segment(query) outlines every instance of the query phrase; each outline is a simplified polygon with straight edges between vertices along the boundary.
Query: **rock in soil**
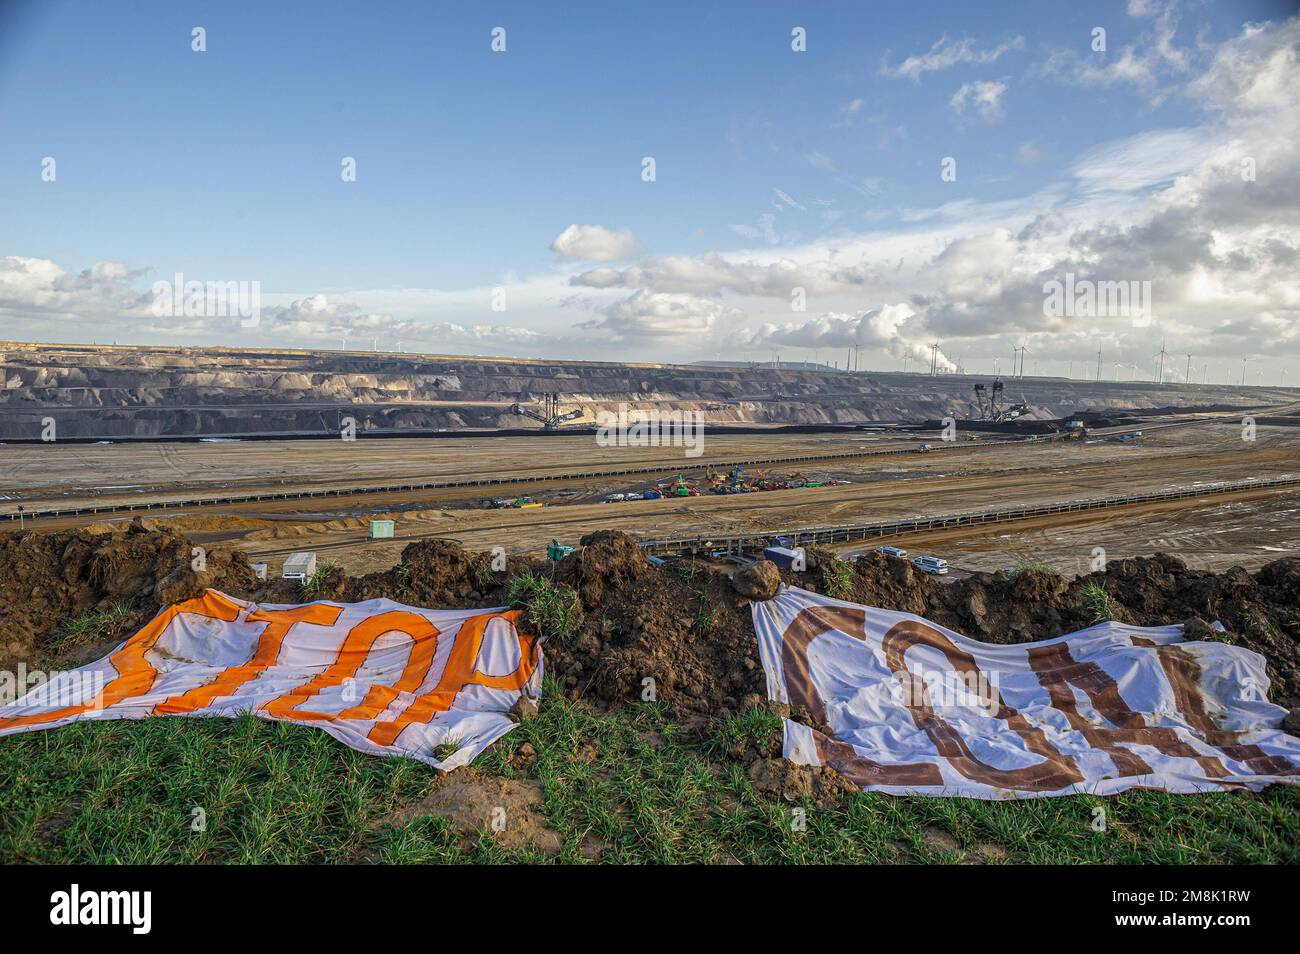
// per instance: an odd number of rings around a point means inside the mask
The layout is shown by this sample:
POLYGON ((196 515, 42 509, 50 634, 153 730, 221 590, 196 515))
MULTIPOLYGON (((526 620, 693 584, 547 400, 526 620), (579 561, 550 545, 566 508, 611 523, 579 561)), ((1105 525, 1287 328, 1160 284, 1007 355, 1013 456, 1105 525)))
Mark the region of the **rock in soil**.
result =
POLYGON ((761 601, 773 598, 778 591, 781 584, 780 571, 774 563, 764 560, 739 569, 732 578, 732 584, 736 591, 748 599, 761 601))

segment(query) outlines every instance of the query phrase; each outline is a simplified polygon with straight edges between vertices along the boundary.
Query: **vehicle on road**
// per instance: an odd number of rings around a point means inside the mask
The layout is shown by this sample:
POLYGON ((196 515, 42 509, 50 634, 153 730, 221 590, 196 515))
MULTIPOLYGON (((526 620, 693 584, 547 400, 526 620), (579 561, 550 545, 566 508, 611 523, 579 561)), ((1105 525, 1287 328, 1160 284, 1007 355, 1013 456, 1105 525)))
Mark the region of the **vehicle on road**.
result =
POLYGON ((947 561, 931 555, 924 555, 913 558, 912 564, 923 572, 933 575, 943 575, 949 573, 949 567, 947 561))
POLYGON ((877 548, 875 551, 884 555, 902 559, 906 558, 908 554, 906 550, 902 548, 889 545, 885 545, 877 548))

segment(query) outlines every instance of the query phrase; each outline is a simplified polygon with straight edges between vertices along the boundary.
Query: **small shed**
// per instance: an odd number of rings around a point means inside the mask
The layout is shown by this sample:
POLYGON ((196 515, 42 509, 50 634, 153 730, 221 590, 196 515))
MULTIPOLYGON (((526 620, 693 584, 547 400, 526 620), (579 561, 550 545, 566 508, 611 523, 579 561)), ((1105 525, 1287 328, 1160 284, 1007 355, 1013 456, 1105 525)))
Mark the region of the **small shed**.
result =
POLYGON ((285 559, 282 569, 282 578, 290 580, 304 580, 312 576, 316 569, 317 558, 314 551, 300 551, 293 553, 285 559))
POLYGON ((372 519, 369 523, 370 530, 369 535, 371 539, 388 538, 394 538, 395 521, 389 519, 372 519))

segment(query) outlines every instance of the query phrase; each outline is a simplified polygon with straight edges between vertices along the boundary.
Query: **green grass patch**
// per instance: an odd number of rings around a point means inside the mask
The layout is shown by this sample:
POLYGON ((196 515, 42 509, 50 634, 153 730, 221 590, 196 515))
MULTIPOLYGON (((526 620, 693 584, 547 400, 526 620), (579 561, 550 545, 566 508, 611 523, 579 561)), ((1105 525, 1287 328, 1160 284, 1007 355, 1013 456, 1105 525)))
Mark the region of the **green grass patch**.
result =
POLYGON ((824 553, 820 562, 821 576, 825 594, 836 599, 848 599, 853 593, 853 567, 851 563, 834 554, 824 553))
POLYGON ((323 591, 325 586, 331 575, 339 568, 334 564, 322 561, 312 573, 301 581, 301 587, 302 595, 309 600, 317 598, 323 591))
POLYGON ((1012 568, 1007 571, 1007 578, 1013 581, 1027 571, 1032 571, 1059 576, 1059 571, 1039 560, 1030 558, 1018 561, 1012 568))
POLYGON ((534 849, 506 850, 486 834, 467 840, 440 818, 420 815, 391 828, 379 824, 385 816, 426 796, 439 781, 439 773, 413 760, 370 757, 348 749, 314 727, 271 722, 253 717, 96 722, 0 739, 0 856, 12 863, 336 863, 376 860, 389 863, 537 861, 815 863, 903 862, 1086 863, 1300 863, 1300 789, 1278 786, 1257 795, 1225 794, 1178 796, 1139 790, 1104 799, 1086 796, 1001 802, 858 794, 829 809, 775 798, 755 790, 742 765, 724 757, 738 743, 761 745, 779 731, 779 721, 767 710, 749 710, 699 736, 686 732, 653 703, 604 714, 559 697, 550 683, 538 718, 523 723, 475 762, 476 772, 541 783, 544 798, 538 809, 561 839, 560 853, 547 858, 534 849), (538 753, 527 769, 513 766, 510 755, 527 741, 538 753), (1097 806, 1105 810, 1105 831, 1092 827, 1097 806), (797 830, 795 808, 805 811, 806 830, 797 830))
POLYGON ((508 598, 511 604, 525 607, 533 624, 541 636, 564 643, 574 636, 581 621, 581 610, 577 593, 569 586, 555 582, 538 573, 527 571, 511 579, 508 590, 508 598))
POLYGON ((1088 582, 1081 588, 1080 593, 1092 624, 1096 624, 1114 620, 1114 608, 1110 597, 1103 583, 1093 582, 1088 582))
POLYGON ((51 642, 51 647, 57 652, 101 641, 112 635, 122 623, 134 614, 127 604, 118 602, 111 605, 105 609, 87 613, 63 622, 56 632, 51 642))
POLYGON ((783 726, 782 719, 777 713, 766 707, 752 707, 739 714, 723 721, 709 734, 702 750, 709 756, 723 758, 738 745, 762 750, 780 739, 783 726))

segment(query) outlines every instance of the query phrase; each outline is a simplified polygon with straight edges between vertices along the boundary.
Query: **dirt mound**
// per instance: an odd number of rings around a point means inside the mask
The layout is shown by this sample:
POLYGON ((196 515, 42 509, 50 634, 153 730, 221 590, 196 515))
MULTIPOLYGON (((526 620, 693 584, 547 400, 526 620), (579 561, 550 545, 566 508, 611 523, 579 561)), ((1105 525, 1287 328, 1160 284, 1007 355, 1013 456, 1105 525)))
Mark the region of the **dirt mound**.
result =
POLYGON ((547 824, 540 812, 543 796, 542 782, 530 780, 520 781, 479 775, 471 768, 443 781, 424 799, 381 818, 376 827, 401 827, 414 819, 430 815, 446 819, 459 836, 463 847, 467 847, 480 834, 486 833, 507 849, 535 848, 546 855, 553 855, 561 849, 561 839, 547 824))
POLYGON ((783 574, 788 582, 858 603, 915 613, 979 641, 1014 644, 1046 638, 1087 627, 1108 618, 1136 625, 1184 624, 1192 638, 1216 638, 1260 652, 1268 662, 1273 699, 1286 706, 1300 705, 1300 558, 1288 558, 1270 563, 1254 574, 1237 567, 1220 574, 1188 569, 1181 559, 1166 554, 1111 562, 1104 571, 1070 579, 1047 570, 1028 568, 1010 575, 979 573, 948 583, 917 571, 909 562, 872 553, 857 559, 845 585, 836 586, 827 555, 812 553, 807 574, 783 574), (1227 631, 1219 634, 1208 626, 1217 620, 1227 631))
POLYGON ((41 534, 33 532, 0 534, 0 668, 12 668, 19 662, 30 664, 61 654, 87 658, 127 636, 155 614, 160 606, 198 595, 207 586, 233 593, 243 593, 259 583, 243 553, 203 548, 201 570, 194 570, 196 554, 190 539, 170 528, 153 529, 136 520, 125 529, 99 533, 82 530, 41 534))
POLYGON ((594 608, 632 587, 652 569, 644 550, 627 534, 614 531, 598 531, 581 537, 579 549, 559 564, 557 579, 576 590, 585 608, 594 608))
POLYGON ((578 632, 568 640, 551 642, 546 648, 548 664, 574 694, 604 706, 640 701, 660 702, 677 715, 725 716, 738 710, 740 698, 765 689, 747 601, 733 591, 727 577, 684 562, 670 568, 651 565, 630 536, 605 531, 583 538, 584 547, 560 562, 555 577, 578 592, 584 616, 578 632))
MULTIPOLYGON (((510 580, 526 572, 578 597, 571 631, 547 641, 547 666, 570 694, 604 708, 653 700, 689 724, 736 714, 767 694, 747 601, 723 572, 689 561, 656 566, 626 534, 603 531, 583 537, 581 547, 558 563, 514 558, 504 564, 447 540, 429 539, 409 544, 393 569, 356 578, 325 566, 308 588, 287 580, 257 581, 243 555, 211 548, 203 572, 191 570, 191 541, 169 527, 150 529, 137 521, 124 531, 0 534, 0 654, 8 661, 46 659, 66 654, 66 622, 117 608, 109 632, 92 631, 81 658, 92 658, 145 622, 163 603, 185 598, 210 585, 240 598, 289 603, 318 599, 358 601, 382 596, 413 605, 451 608, 507 605, 510 580)), ((1300 558, 1281 559, 1252 574, 1238 568, 1219 574, 1191 570, 1169 555, 1113 562, 1104 572, 1073 579, 1032 568, 947 582, 919 573, 907 562, 872 553, 850 565, 813 550, 806 573, 781 572, 782 581, 868 605, 911 612, 984 642, 1015 643, 1053 636, 1088 626, 1106 617, 1139 625, 1183 623, 1194 638, 1217 638, 1253 649, 1267 658, 1274 700, 1291 708, 1300 703, 1300 558), (1227 630, 1218 634, 1207 625, 1217 619, 1227 630)))

